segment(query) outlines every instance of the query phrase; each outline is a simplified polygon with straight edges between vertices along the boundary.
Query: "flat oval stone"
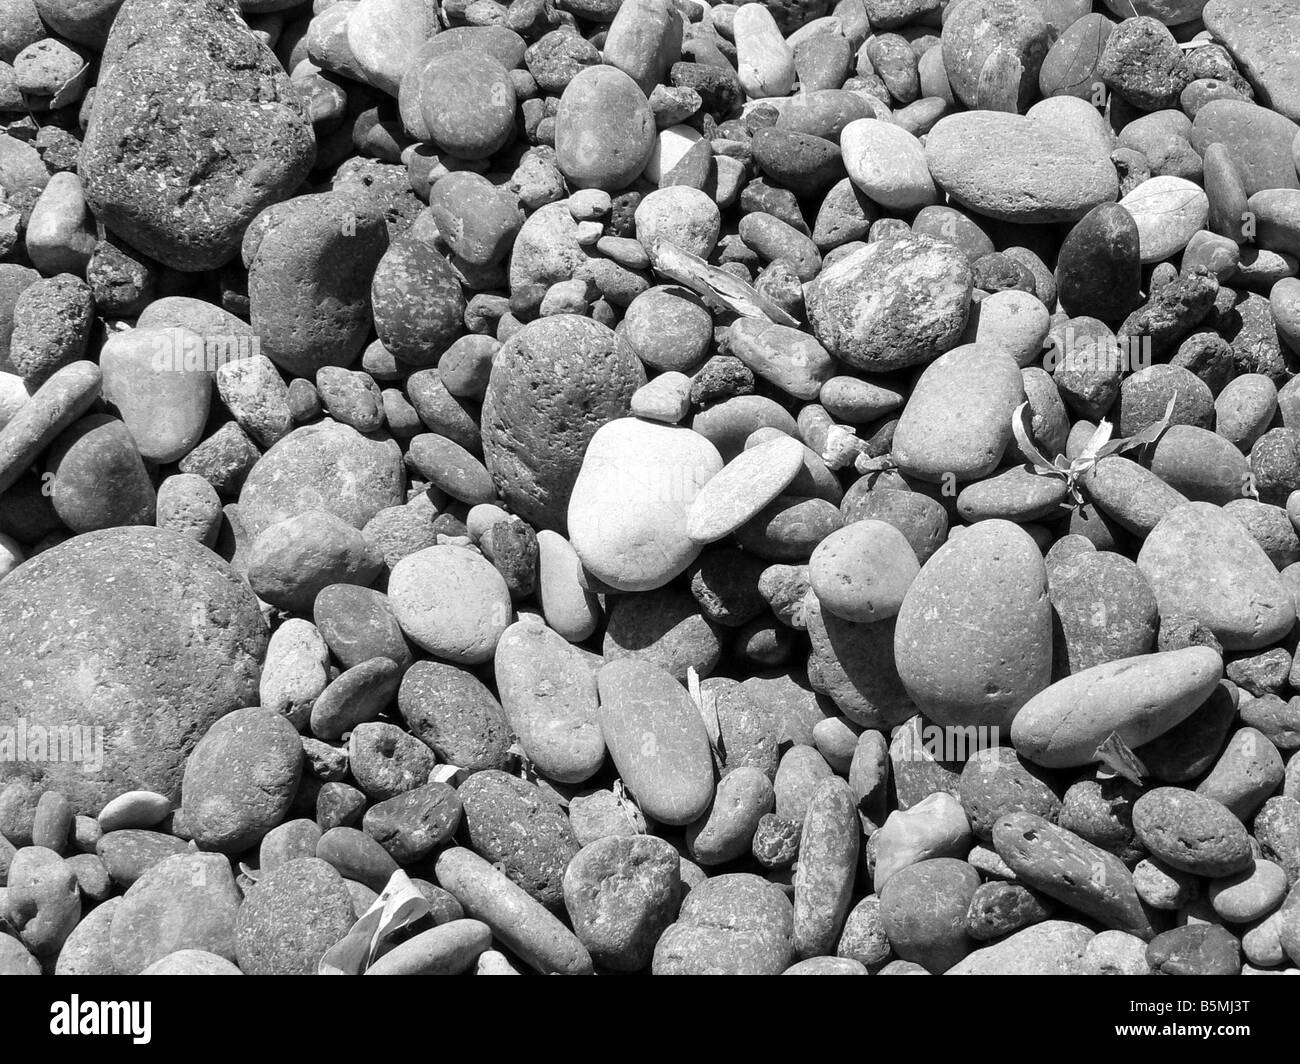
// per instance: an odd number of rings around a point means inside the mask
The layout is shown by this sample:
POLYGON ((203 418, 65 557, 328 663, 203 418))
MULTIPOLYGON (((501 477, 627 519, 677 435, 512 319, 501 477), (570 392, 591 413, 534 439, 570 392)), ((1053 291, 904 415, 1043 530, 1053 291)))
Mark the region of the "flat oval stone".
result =
POLYGON ((579 783, 591 777, 604 762, 605 748, 599 720, 595 674, 584 655, 545 625, 527 617, 506 628, 497 646, 493 665, 503 708, 526 754, 546 776, 563 783, 579 783))
POLYGON ((505 766, 512 737, 510 726, 498 702, 485 685, 467 670, 443 662, 421 661, 411 666, 404 675, 398 694, 398 709, 411 732, 433 750, 441 760, 470 772, 505 766))
POLYGON ((1209 199, 1199 186, 1184 178, 1169 175, 1148 179, 1123 197, 1119 203, 1132 217, 1138 229, 1141 262, 1145 265, 1161 262, 1172 257, 1184 248, 1196 232, 1206 227, 1209 211, 1209 199))
POLYGON ((389 602, 407 638, 433 655, 457 664, 476 665, 491 659, 500 636, 510 622, 513 612, 508 589, 500 573, 480 554, 455 545, 437 545, 406 556, 394 566, 389 581, 389 602))
POLYGON ((86 412, 100 395, 103 374, 94 362, 76 361, 55 371, 14 413, 0 429, 0 492, 7 491, 37 460, 53 441, 86 412))
POLYGON ((817 546, 809 561, 809 581, 823 608, 844 620, 871 624, 897 615, 908 589, 920 570, 920 565, 906 537, 896 527, 883 521, 861 520, 849 524, 830 535, 817 546))
POLYGON ((855 186, 873 201, 890 210, 907 211, 935 203, 936 194, 921 142, 914 136, 895 124, 876 119, 864 118, 849 123, 841 132, 840 143, 846 169, 855 186))
POLYGON ((1138 566, 1153 589, 1163 618, 1181 614, 1200 620, 1228 650, 1263 649, 1288 634, 1295 622, 1294 601, 1261 547, 1235 519, 1210 503, 1192 502, 1175 508, 1162 518, 1147 538, 1137 558, 1138 566))
POLYGON ((894 642, 899 674, 910 696, 927 718, 941 725, 1006 725, 1030 698, 1049 685, 1051 668, 1051 627, 1046 574, 1041 555, 1029 534, 1013 524, 997 520, 977 523, 939 549, 911 584, 898 616, 894 642))
POLYGON ((561 96, 556 118, 555 144, 557 165, 567 178, 578 188, 600 188, 611 193, 623 189, 639 176, 649 162, 657 141, 654 119, 645 95, 632 78, 616 67, 600 65, 584 68, 571 80, 561 96))
POLYGON ((687 516, 703 485, 722 469, 722 459, 708 439, 688 429, 625 418, 604 424, 590 440, 570 499, 568 518, 571 542, 584 566, 603 583, 623 591, 656 589, 684 570, 697 557, 700 545, 687 534, 687 516))
POLYGON ((1232 875, 1251 866, 1253 860, 1249 837, 1242 823, 1220 803, 1191 791, 1175 787, 1158 787, 1144 793, 1134 804, 1132 814, 1133 826, 1138 838, 1155 857, 1176 869, 1196 875, 1218 878, 1232 875))
POLYGON ((1213 881, 1209 887, 1208 896, 1214 911, 1228 921, 1239 924, 1251 922, 1265 917, 1279 905, 1286 896, 1288 889, 1286 872, 1279 865, 1267 860, 1256 860, 1253 867, 1226 878, 1213 881))
POLYGON ((809 318, 815 336, 832 355, 861 370, 886 372, 928 362, 956 345, 967 322, 973 278, 967 259, 954 245, 927 237, 902 235, 873 243, 840 256, 822 270, 805 291, 809 318))
POLYGON ((1020 115, 980 110, 940 118, 926 138, 926 157, 935 183, 957 203, 989 217, 1022 224, 1076 221, 1100 204, 1117 200, 1118 182, 1111 160, 1090 144, 1046 122, 1020 115), (1034 167, 1021 166, 1022 159, 1038 160, 1034 167), (999 144, 999 151, 988 151, 989 144, 999 144))
MULTIPOLYGON (((79 812, 95 816, 113 796, 144 788, 174 800, 179 796, 184 762, 201 735, 228 712, 258 701, 258 676, 266 648, 267 632, 253 593, 228 565, 206 548, 174 532, 144 527, 111 529, 72 538, 36 556, 5 578, 0 593, 0 719, 26 718, 29 727, 104 729, 102 744, 84 747, 81 759, 39 764, 44 783, 63 792, 79 812)), ((0 781, 30 774, 33 766, 0 760, 0 781)), ((93 730, 76 735, 92 743, 93 730)))
POLYGON ((804 449, 801 441, 784 435, 744 451, 707 481, 696 496, 687 515, 686 532, 691 539, 701 544, 722 538, 740 527, 781 494, 803 467, 804 449))
POLYGON ((255 844, 287 815, 302 774, 303 750, 298 734, 283 716, 262 708, 236 710, 217 721, 196 745, 186 765, 181 794, 181 815, 188 835, 206 848, 236 854, 255 844))
POLYGON ((106 414, 90 414, 67 429, 54 443, 47 454, 46 467, 53 505, 63 523, 75 532, 84 533, 117 526, 153 524, 156 511, 156 494, 131 434, 124 423, 106 414))
POLYGON ((898 421, 893 438, 892 455, 903 473, 928 481, 953 482, 979 479, 992 472, 1001 460, 1011 436, 1011 416, 1024 398, 1024 381, 1014 359, 994 347, 974 344, 961 346, 940 356, 923 371, 898 421), (966 416, 954 417, 954 411, 965 406, 966 416))
POLYGON ((948 975, 1071 975, 1086 974, 1085 959, 1088 944, 1098 937, 1089 926, 1069 920, 1046 920, 1016 932, 997 942, 973 951, 947 971, 948 975))
POLYGON ((713 768, 708 736, 698 710, 683 687, 661 668, 637 659, 622 659, 605 664, 597 674, 600 702, 599 715, 602 733, 619 773, 647 815, 665 824, 686 825, 704 813, 713 797, 713 768))
POLYGON ((1222 658, 1210 647, 1193 647, 1111 661, 1064 678, 1034 696, 1018 712, 1012 724, 1011 737, 1019 754, 1044 767, 1062 768, 1088 764, 1096 760, 1098 747, 1114 732, 1131 748, 1149 742, 1184 720, 1209 697, 1222 675, 1222 658))

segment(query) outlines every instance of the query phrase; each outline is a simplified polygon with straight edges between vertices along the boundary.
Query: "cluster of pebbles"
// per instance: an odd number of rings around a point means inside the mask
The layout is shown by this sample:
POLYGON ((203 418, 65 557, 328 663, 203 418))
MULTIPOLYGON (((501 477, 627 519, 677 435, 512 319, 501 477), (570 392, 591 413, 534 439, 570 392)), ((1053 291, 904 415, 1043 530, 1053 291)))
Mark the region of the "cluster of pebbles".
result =
POLYGON ((0 973, 316 973, 385 891, 422 900, 413 924, 389 928, 349 970, 377 973, 1276 974, 1300 969, 1300 276, 1300 4, 1281 0, 509 0, 0 0, 0 973))

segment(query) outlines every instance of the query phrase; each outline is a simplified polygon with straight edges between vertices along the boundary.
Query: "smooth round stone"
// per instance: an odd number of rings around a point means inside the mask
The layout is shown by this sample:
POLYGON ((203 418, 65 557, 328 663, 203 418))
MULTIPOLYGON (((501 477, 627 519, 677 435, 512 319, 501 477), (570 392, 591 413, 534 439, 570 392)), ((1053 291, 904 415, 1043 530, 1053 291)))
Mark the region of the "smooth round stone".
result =
POLYGON ((830 354, 861 370, 886 372, 928 362, 957 344, 968 318, 973 273, 965 256, 953 245, 925 237, 903 235, 869 244, 836 258, 808 285, 805 298, 814 334, 830 354))
POLYGON ((1133 748, 1157 738, 1188 717, 1210 696, 1222 674, 1222 658, 1209 647, 1193 647, 1111 661, 1062 679, 1034 696, 1022 707, 1012 723, 1011 738, 1019 754, 1047 768, 1077 767, 1096 760, 1096 751, 1112 732, 1133 748))
POLYGON ((936 500, 916 492, 879 487, 874 490, 857 493, 851 489, 841 506, 846 523, 870 519, 883 521, 893 525, 901 531, 913 549, 919 563, 924 564, 946 540, 948 532, 948 517, 944 507, 936 500))
POLYGON ((631 347, 607 327, 589 319, 566 314, 536 320, 515 333, 495 356, 481 420, 484 459, 501 499, 516 513, 535 526, 563 532, 578 478, 593 448, 597 430, 628 412, 632 395, 645 381, 645 374, 631 347))
POLYGON ((495 697, 482 681, 467 670, 443 662, 417 661, 405 672, 398 693, 398 708, 411 733, 436 753, 440 760, 469 772, 505 767, 512 738, 511 727, 495 697))
POLYGON ((1174 256, 1186 246, 1196 232, 1207 227, 1210 200, 1198 185, 1183 178, 1171 176, 1149 178, 1118 202, 1132 217, 1137 226, 1141 261, 1143 265, 1161 262, 1174 256))
POLYGON ((977 523, 939 549, 911 584, 898 616, 894 645, 899 677, 919 709, 936 724, 1006 726, 1028 700, 1049 685, 1051 668, 1051 629, 1046 574, 1041 555, 1029 534, 1010 522, 993 520, 977 523))
POLYGON ((1056 270, 1056 277, 1061 308, 1072 316, 1086 315, 1114 325, 1122 321, 1139 302, 1141 273, 1140 231, 1132 215, 1118 204, 1102 204, 1092 210, 1073 227, 1062 246, 1056 270))
POLYGON ((1295 121, 1300 121, 1300 91, 1297 87, 1294 57, 1286 44, 1294 37, 1300 22, 1290 5, 1272 0, 1261 3, 1248 3, 1243 0, 1210 0, 1202 14, 1206 27, 1227 49, 1272 109, 1295 121))
MULTIPOLYGON (((1054 822, 1060 817, 1061 801, 1044 780, 1042 772, 1020 757, 1008 746, 999 745, 982 748, 968 759, 957 784, 961 811, 969 821, 965 834, 971 831, 980 839, 991 840, 994 825, 1002 816, 1015 812, 1028 812, 1054 822)), ((930 816, 923 819, 914 815, 937 800, 933 796, 903 812, 892 814, 886 826, 896 817, 903 818, 912 839, 927 841, 937 838, 957 850, 962 844, 963 826, 949 807, 946 817, 938 815, 945 807, 935 808, 930 816)), ((954 854, 932 853, 928 856, 950 856, 954 854)), ((878 855, 877 866, 879 878, 880 859, 878 855)))
POLYGON ((974 305, 967 329, 968 337, 972 323, 974 327, 973 342, 1000 348, 1015 359, 1018 365, 1024 368, 1032 366, 1040 360, 1050 325, 1050 315, 1046 307, 1038 297, 1018 290, 1006 290, 987 296, 974 305))
POLYGON ((968 522, 999 518, 1024 524, 1059 514, 1068 493, 1062 481, 1040 476, 1030 466, 1016 466, 983 480, 977 481, 962 489, 957 500, 957 511, 968 522))
POLYGON ((905 535, 891 524, 878 520, 860 520, 849 524, 829 536, 816 547, 809 561, 809 581, 823 608, 843 620, 870 623, 896 616, 912 583, 921 569, 916 556, 905 535))
POLYGON ((1137 564, 1155 593, 1162 617, 1189 616, 1203 623, 1227 650, 1251 650, 1265 648, 1288 634, 1296 619, 1293 599, 1269 558, 1239 523, 1212 503, 1190 502, 1169 511, 1151 531, 1138 555, 1137 564))
POLYGON ((1133 826, 1138 838, 1154 857, 1176 869, 1196 875, 1217 878, 1233 875, 1252 866, 1253 860, 1249 838, 1242 823, 1219 802, 1191 791, 1174 787, 1158 787, 1144 793, 1134 804, 1132 814, 1133 826))
POLYGON ((515 92, 507 70, 497 58, 486 51, 471 47, 453 51, 425 62, 416 75, 415 91, 418 95, 421 118, 432 140, 443 151, 458 158, 474 160, 487 158, 503 147, 515 133, 515 92))
POLYGON ((248 475, 239 498, 240 516, 250 535, 255 536, 277 522, 311 510, 326 510, 359 529, 383 508, 403 503, 404 478, 400 450, 391 443, 364 437, 353 428, 329 421, 296 429, 267 452, 248 475))
POLYGON ((721 654, 722 646, 717 629, 703 614, 692 596, 677 588, 660 588, 651 593, 618 600, 611 608, 602 650, 606 661, 633 656, 660 666, 681 681, 685 680, 691 668, 704 677, 711 673, 721 654))
POLYGON ((701 258, 708 258, 717 242, 721 226, 720 212, 712 198, 706 193, 686 185, 678 185, 656 190, 645 196, 637 206, 634 216, 637 238, 653 261, 661 241, 667 241, 701 258))
POLYGON ((988 217, 1022 224, 1076 221, 1100 204, 1117 200, 1118 182, 1110 157, 1095 146, 1048 121, 996 111, 980 110, 947 116, 938 121, 927 136, 925 151, 931 174, 939 188, 959 204, 988 217), (1032 168, 1020 164, 1028 157, 1038 161, 1032 168), (999 151, 989 151, 989 144, 999 144, 999 151))
POLYGON ((385 348, 402 364, 422 368, 434 365, 463 329, 465 302, 458 277, 450 262, 429 243, 412 236, 406 236, 392 243, 377 264, 371 285, 371 301, 376 331, 385 348))
POLYGON ((744 872, 710 877, 692 888, 685 898, 677 921, 667 928, 655 946, 651 973, 658 975, 685 974, 780 974, 794 961, 793 932, 793 907, 783 891, 776 885, 759 876, 744 872))
POLYGON ((1286 871, 1279 865, 1267 860, 1256 860, 1253 867, 1228 878, 1212 881, 1209 886, 1208 897, 1215 912, 1230 922, 1239 924, 1252 922, 1266 916, 1277 908, 1286 896, 1288 888, 1286 871))
POLYGON ((337 826, 325 831, 318 842, 315 857, 330 865, 347 881, 365 886, 376 892, 383 890, 398 867, 396 863, 376 840, 359 830, 345 826, 337 826))
POLYGON ((708 736, 699 713, 685 689, 666 671, 648 662, 630 658, 608 662, 597 674, 600 702, 599 716, 602 733, 617 770, 647 815, 665 824, 685 825, 703 815, 714 795, 713 770, 708 736))
POLYGON ((698 296, 686 289, 674 286, 655 286, 637 296, 628 307, 617 331, 642 362, 651 369, 688 373, 696 369, 706 356, 713 337, 712 317, 698 296))
POLYGON ((303 757, 301 741, 290 723, 279 714, 263 708, 240 709, 218 720, 197 743, 186 765, 182 787, 180 812, 187 834, 201 846, 227 853, 238 853, 257 843, 287 815, 301 776, 303 757))
POLYGON ((691 539, 701 544, 722 538, 739 528, 780 495, 803 467, 804 447, 798 440, 790 437, 780 437, 742 452, 706 482, 694 499, 687 515, 686 532, 691 539))
POLYGON ((665 840, 642 834, 603 837, 583 847, 568 865, 563 878, 564 902, 577 935, 601 966, 619 972, 641 971, 650 965, 657 940, 677 916, 682 892, 679 856, 665 840))
POLYGON ((563 900, 562 879, 570 862, 578 853, 579 845, 563 812, 533 784, 498 770, 487 770, 473 774, 456 791, 464 807, 463 836, 474 851, 497 866, 534 899, 551 908, 557 908, 563 900))
POLYGON ((568 520, 571 542, 586 569, 604 584, 623 591, 649 590, 663 585, 694 561, 700 546, 687 533, 687 516, 702 486, 722 469, 722 459, 707 439, 688 429, 625 418, 604 424, 591 439, 570 498, 568 520))
POLYGON ((167 858, 150 869, 127 890, 113 912, 110 929, 110 954, 116 974, 137 975, 152 964, 182 949, 199 949, 235 962, 235 931, 242 900, 228 861, 224 855, 188 852, 167 858))
POLYGON ((122 422, 105 414, 91 414, 77 422, 57 438, 47 455, 46 478, 55 511, 66 526, 75 532, 84 533, 119 526, 154 524, 156 509, 155 491, 129 431, 122 422))
POLYGON ((855 186, 873 201, 889 210, 908 211, 935 203, 936 192, 920 141, 897 125, 876 119, 863 118, 849 123, 841 132, 840 143, 846 169, 855 186))
POLYGON ((488 266, 496 264, 507 256, 522 223, 522 217, 517 204, 503 194, 482 175, 468 171, 456 171, 438 180, 430 191, 429 204, 440 235, 458 257, 473 265, 488 266))
MULTIPOLYGON (((1000 941, 973 951, 945 972, 950 975, 1077 975, 1085 973, 1088 946, 1098 937, 1088 926, 1068 920, 1047 920, 1018 931, 1000 941)), ((1145 948, 1145 943, 1135 938, 1140 947, 1145 948)))
POLYGON ((78 169, 88 203, 103 225, 152 258, 179 270, 196 271, 218 268, 236 255, 246 227, 262 209, 291 195, 311 169, 315 154, 312 129, 299 95, 274 53, 242 22, 234 8, 211 8, 178 0, 126 3, 117 14, 107 62, 97 84, 78 169), (149 182, 138 179, 144 171, 153 175, 149 182))
MULTIPOLYGON (((61 172, 53 175, 33 207, 28 222, 25 242, 28 256, 43 274, 50 276, 65 273, 83 276, 97 244, 93 219, 86 206, 80 183, 74 172, 61 172)), ((74 52, 69 54, 78 67, 84 67, 84 60, 74 52)))
POLYGON ((203 477, 190 473, 180 473, 169 477, 159 486, 156 503, 156 522, 158 526, 186 536, 211 548, 215 546, 223 521, 222 504, 214 487, 203 477))
POLYGON ((564 924, 492 865, 466 848, 452 846, 440 854, 435 865, 437 882, 456 897, 468 915, 487 924, 495 937, 525 963, 542 974, 591 974, 593 961, 586 948, 564 924))
POLYGON ((1215 399, 1215 431, 1243 451, 1247 451, 1268 428, 1278 410, 1278 389, 1267 376, 1257 373, 1244 373, 1230 381, 1215 399))
POLYGON ((379 575, 383 564, 382 554, 357 528, 322 510, 310 510, 271 525, 253 540, 244 559, 250 587, 266 602, 292 612, 310 613, 318 593, 330 584, 345 583, 369 584, 379 575))
POLYGON ((854 424, 869 424, 901 408, 907 400, 901 392, 891 387, 850 376, 834 376, 824 382, 819 392, 818 401, 836 421, 854 424))
POLYGON ((532 619, 521 620, 507 628, 497 646, 494 667, 502 707, 526 754, 546 776, 563 783, 579 783, 591 777, 603 765, 605 750, 598 717, 595 675, 583 654, 546 626, 532 619))
POLYGON ((891 945, 899 957, 919 964, 932 974, 940 974, 951 968, 968 953, 972 944, 966 933, 966 913, 979 881, 978 872, 963 861, 951 858, 937 858, 908 866, 892 876, 880 893, 880 916, 891 945))
POLYGON ((393 612, 407 637, 430 654, 456 664, 473 665, 490 660, 502 632, 509 624, 513 614, 508 588, 498 571, 482 556, 463 547, 448 545, 427 548, 401 559, 391 572, 388 592, 393 612))
POLYGON ((346 20, 347 47, 367 83, 393 96, 397 95, 404 71, 420 54, 420 45, 439 31, 438 18, 418 0, 361 0, 346 20))
POLYGON ((470 506, 495 502, 498 497, 491 477, 486 468, 468 451, 455 442, 435 433, 423 433, 411 439, 407 453, 407 462, 425 478, 431 486, 470 506))
POLYGON ((411 663, 412 654, 405 641, 387 598, 384 594, 352 583, 341 582, 324 588, 316 597, 313 607, 313 620, 331 652, 345 668, 350 669, 376 657, 387 657, 403 669, 411 663))
POLYGON ((323 860, 310 856, 292 860, 263 873, 240 907, 235 928, 235 952, 240 969, 247 975, 314 975, 324 953, 348 933, 354 921, 352 899, 339 873, 323 860))
POLYGON ((1222 505, 1241 498, 1250 482, 1250 463, 1237 447, 1216 432, 1188 425, 1173 425, 1160 439, 1151 453, 1150 468, 1160 479, 1192 500, 1222 505))
POLYGON ((571 80, 561 96, 556 118, 555 144, 557 165, 566 178, 578 188, 599 188, 612 193, 624 188, 639 176, 649 162, 656 143, 654 118, 645 95, 632 78, 616 67, 600 65, 584 68, 571 80))
POLYGON ((823 383, 835 373, 836 363, 816 340, 794 328, 751 318, 741 318, 732 324, 726 335, 725 350, 740 360, 757 375, 771 382, 782 392, 800 399, 810 400, 816 398, 823 383))
POLYGON ((1024 399, 1024 383, 1018 366, 1010 356, 993 347, 976 344, 962 346, 940 356, 923 371, 898 421, 893 438, 893 456, 903 473, 923 480, 947 484, 980 479, 993 471, 1001 460, 1011 437, 1011 416, 1024 399), (965 416, 955 417, 956 410, 965 409, 965 416))
MULTIPOLYGON (((103 749, 86 751, 82 760, 42 763, 43 782, 65 793, 78 812, 94 815, 115 795, 144 788, 176 799, 186 758, 202 734, 226 712, 257 702, 257 679, 266 645, 266 629, 253 594, 234 571, 209 550, 177 534, 153 528, 133 527, 107 530, 73 538, 36 556, 4 579, 0 601, 0 719, 26 718, 29 726, 104 728, 103 749)), ((0 780, 30 773, 30 765, 0 762, 0 780)))
POLYGON ((1274 251, 1294 255, 1300 253, 1300 190, 1290 189, 1267 189, 1252 195, 1247 202, 1247 210, 1254 218, 1257 231, 1255 239, 1261 247, 1274 251))

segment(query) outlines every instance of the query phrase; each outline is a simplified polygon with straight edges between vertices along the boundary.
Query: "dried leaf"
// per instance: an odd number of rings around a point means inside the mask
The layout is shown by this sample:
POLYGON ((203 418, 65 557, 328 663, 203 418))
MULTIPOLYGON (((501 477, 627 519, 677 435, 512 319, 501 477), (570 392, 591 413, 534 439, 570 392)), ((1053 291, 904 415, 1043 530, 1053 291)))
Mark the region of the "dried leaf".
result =
POLYGON ((1012 417, 1012 430, 1021 451, 1040 474, 1047 475, 1059 475, 1061 470, 1038 450, 1032 439, 1032 416, 1028 402, 1023 402, 1016 409, 1012 417))
POLYGON ((1107 446, 1111 438, 1113 427, 1108 420, 1102 418, 1080 455, 1080 459, 1090 459, 1094 460, 1100 457, 1100 451, 1107 446))
POLYGON ((1097 749, 1094 756, 1116 774, 1130 781, 1135 785, 1140 786, 1147 769, 1139 759, 1117 733, 1112 731, 1097 749))
POLYGON ((694 702, 703 721, 714 753, 720 760, 722 755, 720 722, 717 714, 716 697, 710 692, 704 692, 701 688, 699 675, 693 666, 688 668, 687 675, 688 693, 694 702))
POLYGON ((439 764, 430 775, 429 782, 445 783, 454 786, 458 785, 465 777, 465 771, 461 767, 451 764, 439 764))
POLYGON ((261 874, 259 869, 253 868, 241 860, 238 864, 239 871, 254 884, 258 882, 261 874))
POLYGON ((656 271, 690 288, 702 297, 715 299, 736 314, 747 317, 765 318, 777 324, 796 327, 800 322, 760 293, 750 285, 724 270, 711 266, 701 258, 665 240, 656 247, 653 265, 656 271))
POLYGON ((382 945, 396 933, 431 912, 428 901, 403 870, 399 869, 393 873, 381 894, 344 939, 326 951, 318 966, 318 974, 361 974, 374 962, 382 945))

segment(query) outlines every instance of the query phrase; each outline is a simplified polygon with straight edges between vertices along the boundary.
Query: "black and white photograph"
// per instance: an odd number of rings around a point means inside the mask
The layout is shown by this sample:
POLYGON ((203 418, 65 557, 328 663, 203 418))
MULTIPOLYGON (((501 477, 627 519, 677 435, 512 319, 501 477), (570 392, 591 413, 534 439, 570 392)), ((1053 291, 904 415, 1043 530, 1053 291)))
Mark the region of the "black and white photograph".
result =
POLYGON ((17 1038, 192 1051, 196 1000, 271 1025, 297 994, 333 1026, 358 1015, 469 1018, 489 1001, 527 1027, 513 1000, 602 1014, 635 976, 1001 976, 980 1008, 970 983, 871 984, 863 1015, 949 1036, 997 1030, 988 999, 1016 1006, 1047 1047, 1231 1047, 1293 1029, 1286 984, 1092 978, 1300 974, 1300 0, 0 0, 0 975, 68 977, 0 985, 17 1038), (130 982, 131 976, 596 975, 605 983, 459 992, 310 989, 343 984, 130 982))

